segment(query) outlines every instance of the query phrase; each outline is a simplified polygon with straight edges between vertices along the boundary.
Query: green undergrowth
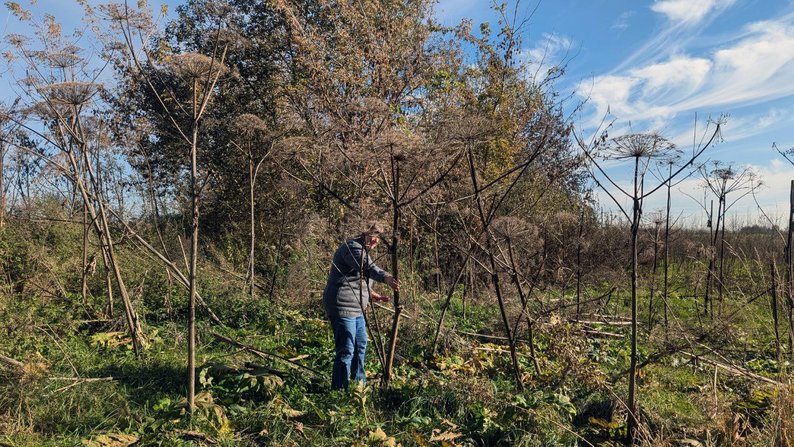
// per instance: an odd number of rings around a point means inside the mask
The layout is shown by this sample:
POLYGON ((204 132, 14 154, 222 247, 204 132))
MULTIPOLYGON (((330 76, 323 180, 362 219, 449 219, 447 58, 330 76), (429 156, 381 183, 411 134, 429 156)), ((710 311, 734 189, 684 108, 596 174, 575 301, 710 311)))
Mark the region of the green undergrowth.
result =
MULTIPOLYGON (((214 327, 203 321, 199 328, 197 411, 191 420, 185 413, 185 357, 183 324, 178 319, 145 325, 149 345, 138 359, 123 331, 109 323, 80 322, 79 315, 64 314, 64 302, 53 300, 33 308, 23 302, 4 302, 2 311, 34 326, 2 341, 2 351, 37 367, 20 379, 7 375, 0 386, 1 442, 10 445, 115 445, 106 440, 135 439, 139 445, 185 446, 190 445, 574 445, 584 441, 607 443, 625 437, 625 414, 618 401, 627 391, 624 377, 612 377, 628 367, 629 346, 626 339, 582 338, 572 324, 553 318, 539 325, 535 339, 541 375, 535 374, 526 343, 518 345, 525 390, 516 389, 505 344, 471 337, 464 348, 448 341, 434 358, 429 355, 427 343, 401 349, 393 383, 386 391, 378 386, 381 371, 373 347, 368 358, 369 386, 347 392, 330 392, 328 375, 332 359, 332 340, 329 325, 315 310, 293 310, 262 301, 247 306, 265 309, 230 327, 214 327), (284 359, 292 359, 306 368, 293 368, 288 361, 254 356, 214 338, 215 332, 284 359)), ((769 412, 772 396, 728 377, 720 381, 714 398, 712 368, 691 366, 682 356, 672 355, 643 369, 639 381, 644 419, 660 433, 705 437, 706 431, 719 429, 712 416, 731 410, 748 415, 748 424, 762 426, 769 412)), ((468 322, 461 326, 472 333, 497 333, 498 327, 488 316, 494 308, 468 303, 468 322)), ((431 329, 415 323, 406 323, 406 340, 425 339, 431 329)), ((641 348, 641 361, 652 353, 656 340, 650 340, 641 348)), ((768 363, 749 361, 761 372, 773 373, 768 363)), ((227 305, 236 307, 248 298, 241 294, 227 305)), ((451 318, 462 318, 461 309, 453 309, 451 318)))
MULTIPOLYGON (((203 311, 199 310, 196 411, 191 418, 186 413, 186 295, 160 271, 128 254, 126 260, 137 267, 128 273, 149 345, 136 357, 117 309, 115 318, 106 319, 101 311, 106 300, 101 277, 91 277, 91 294, 84 303, 79 293, 47 294, 57 282, 72 291, 80 276, 51 260, 69 257, 64 253, 36 253, 22 240, 5 237, 2 248, 6 264, 17 264, 0 296, 1 353, 27 364, 22 374, 0 367, 0 446, 257 446, 261 445, 300 446, 502 446, 617 445, 626 435, 626 410, 622 403, 627 395, 630 346, 627 327, 593 322, 583 325, 572 323, 574 298, 568 291, 559 310, 544 311, 530 302, 529 311, 541 317, 533 324, 537 369, 530 356, 526 324, 519 325, 517 352, 523 389, 517 388, 496 302, 484 294, 467 296, 464 309, 462 287, 454 294, 434 356, 432 342, 443 299, 435 295, 417 296, 406 306, 393 379, 387 390, 380 386, 382 371, 375 348, 384 335, 373 330, 367 361, 369 385, 344 392, 329 390, 333 343, 329 324, 323 317, 318 297, 251 298, 223 272, 204 267, 200 291, 225 325, 212 325, 203 311), (227 337, 267 354, 259 356, 216 337, 227 337)), ((769 302, 746 295, 726 297, 723 318, 704 317, 700 300, 689 297, 677 283, 667 302, 674 311, 665 330, 660 299, 648 332, 648 290, 640 294, 639 398, 647 445, 716 445, 730 438, 751 445, 764 445, 786 395, 771 386, 693 360, 689 354, 703 355, 708 347, 721 350, 735 367, 772 379, 791 367, 784 359, 776 360, 769 302)), ((629 316, 625 290, 619 289, 600 308, 586 307, 582 313, 629 316)), ((560 298, 560 291, 546 291, 536 296, 545 303, 560 298)), ((41 236, 53 243, 66 243, 67 235, 57 233, 41 236)), ((585 296, 600 296, 612 287, 585 288, 585 296)), ((391 314, 378 309, 379 326, 385 331, 391 314)))

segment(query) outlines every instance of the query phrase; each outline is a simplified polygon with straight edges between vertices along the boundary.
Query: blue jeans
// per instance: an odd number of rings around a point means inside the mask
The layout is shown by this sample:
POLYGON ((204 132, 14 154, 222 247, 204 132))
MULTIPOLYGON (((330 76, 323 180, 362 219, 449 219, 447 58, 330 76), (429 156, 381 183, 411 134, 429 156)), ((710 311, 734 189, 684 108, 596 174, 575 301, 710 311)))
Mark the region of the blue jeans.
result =
POLYGON ((348 389, 351 374, 354 381, 365 383, 366 379, 364 367, 366 348, 368 339, 365 320, 363 315, 356 317, 330 317, 334 336, 336 353, 333 366, 331 389, 348 389))

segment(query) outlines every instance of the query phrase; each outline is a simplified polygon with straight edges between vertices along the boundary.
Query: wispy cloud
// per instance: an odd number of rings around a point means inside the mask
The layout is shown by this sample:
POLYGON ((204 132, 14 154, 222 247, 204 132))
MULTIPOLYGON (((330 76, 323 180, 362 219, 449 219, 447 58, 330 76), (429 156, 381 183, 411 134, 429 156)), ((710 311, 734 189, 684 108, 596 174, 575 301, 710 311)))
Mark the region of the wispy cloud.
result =
POLYGON ((701 85, 711 69, 712 62, 703 58, 696 58, 684 56, 672 58, 664 62, 644 66, 630 71, 630 75, 643 81, 646 95, 661 93, 665 95, 671 91, 693 91, 701 85))
POLYGON ((622 30, 626 29, 630 26, 629 21, 630 18, 635 15, 635 11, 631 10, 630 11, 626 11, 620 14, 615 21, 611 26, 610 29, 618 30, 622 30))
POLYGON ((539 79, 543 79, 549 71, 560 64, 564 64, 567 56, 574 44, 573 40, 566 36, 557 34, 548 33, 544 33, 536 46, 522 51, 520 56, 526 65, 526 69, 529 75, 539 79))
MULTIPOLYGON (((764 113, 730 117, 725 124, 725 137, 728 142, 737 142, 763 134, 778 126, 794 123, 794 117, 784 110, 777 108, 772 108, 764 113)), ((765 150, 770 149, 767 146, 765 150)))
POLYGON ((657 61, 682 53, 688 44, 693 41, 699 39, 701 33, 707 25, 715 20, 726 10, 736 2, 736 0, 656 0, 650 8, 654 11, 665 16, 667 20, 663 27, 654 33, 654 37, 647 41, 638 48, 613 70, 612 74, 620 72, 635 65, 657 61))
POLYGON ((664 119, 676 113, 675 103, 685 99, 702 85, 710 72, 712 63, 708 59, 679 56, 664 62, 645 66, 630 70, 624 75, 605 75, 596 78, 590 88, 590 83, 580 83, 578 90, 589 97, 590 101, 595 108, 593 119, 599 119, 609 110, 613 116, 623 119, 639 121, 645 120, 664 119))
POLYGON ((731 6, 736 0, 656 0, 650 8, 656 12, 665 15, 671 22, 689 25, 694 25, 699 23, 711 13, 716 11, 723 10, 731 6))
POLYGON ((639 121, 666 119, 679 113, 707 109, 753 105, 765 101, 794 95, 794 34, 794 18, 788 16, 775 20, 753 23, 740 31, 742 37, 706 55, 697 57, 679 53, 659 62, 654 62, 625 69, 620 72, 596 77, 593 82, 581 83, 578 88, 582 95, 588 96, 594 107, 595 113, 593 120, 599 119, 608 108, 620 119, 639 121))
MULTIPOLYGON (((767 217, 780 226, 785 220, 785 215, 788 210, 789 190, 785 187, 794 176, 794 166, 785 161, 776 158, 764 164, 735 164, 738 169, 750 169, 761 183, 756 189, 755 198, 750 194, 740 198, 743 192, 727 197, 731 201, 738 199, 730 209, 728 224, 740 226, 755 224, 769 225, 767 217), (757 208, 760 204, 763 213, 757 208)), ((703 181, 696 173, 677 184, 671 191, 672 215, 681 217, 678 223, 685 226, 696 227, 705 225, 705 213, 700 203, 704 196, 703 181)), ((664 209, 666 202, 666 194, 661 192, 651 196, 644 201, 643 207, 646 211, 645 215, 650 216, 656 210, 664 209)), ((597 200, 611 210, 616 210, 609 196, 600 189, 594 191, 597 200)), ((630 209, 632 203, 615 190, 611 190, 613 196, 618 197, 624 209, 630 209)), ((618 183, 623 189, 631 187, 628 181, 619 181, 618 183)), ((649 176, 648 184, 656 184, 656 180, 649 176)), ((707 201, 713 197, 706 196, 707 201)))

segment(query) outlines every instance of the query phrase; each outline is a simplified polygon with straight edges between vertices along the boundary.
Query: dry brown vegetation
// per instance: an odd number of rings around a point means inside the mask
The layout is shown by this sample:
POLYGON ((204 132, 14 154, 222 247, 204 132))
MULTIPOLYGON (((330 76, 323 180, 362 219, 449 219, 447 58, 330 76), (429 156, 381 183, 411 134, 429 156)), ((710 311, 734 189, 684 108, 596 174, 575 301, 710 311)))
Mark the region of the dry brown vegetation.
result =
POLYGON ((791 365, 794 303, 790 236, 764 227, 729 228, 731 204, 758 185, 751 172, 727 164, 703 164, 709 148, 720 141, 720 120, 714 121, 691 158, 681 159, 672 143, 652 131, 609 138, 601 128, 589 142, 577 132, 553 86, 564 66, 533 78, 518 53, 528 22, 497 5, 499 23, 473 30, 467 21, 448 29, 433 22, 431 1, 188 0, 167 25, 142 2, 93 6, 78 1, 91 25, 83 34, 67 35, 50 15, 41 19, 13 1, 6 6, 33 31, 31 37, 8 36, 15 68, 27 74, 19 81, 19 99, 0 108, 0 269, 0 330, 0 443, 15 445, 618 445, 792 445, 791 365), (368 309, 370 385, 339 394, 328 390, 332 343, 320 302, 330 255, 339 242, 360 232, 370 219, 389 224, 388 246, 372 255, 404 284, 390 305, 368 309), (670 191, 681 176, 700 173, 707 195, 702 204, 713 226, 686 229, 670 215, 670 191), (592 198, 593 187, 628 196, 633 206, 609 217, 592 198), (631 190, 623 190, 601 168, 605 158, 631 161, 631 190), (644 198, 668 193, 665 211, 643 210, 644 198))

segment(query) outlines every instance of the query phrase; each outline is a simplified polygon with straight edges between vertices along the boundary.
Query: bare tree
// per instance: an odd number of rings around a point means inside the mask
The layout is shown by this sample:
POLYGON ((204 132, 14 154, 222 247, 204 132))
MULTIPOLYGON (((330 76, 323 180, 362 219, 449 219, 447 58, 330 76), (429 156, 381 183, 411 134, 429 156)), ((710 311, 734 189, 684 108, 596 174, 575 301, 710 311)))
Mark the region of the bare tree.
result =
POLYGON ((5 225, 7 208, 5 174, 6 174, 5 163, 6 157, 14 142, 19 137, 20 127, 17 121, 20 119, 12 119, 12 114, 19 112, 13 109, 18 105, 18 102, 9 106, 0 102, 0 229, 5 225))
POLYGON ((225 17, 229 10, 221 4, 213 4, 210 13, 215 17, 217 25, 210 39, 213 43, 211 55, 194 53, 172 54, 164 57, 149 48, 149 39, 154 33, 152 17, 149 11, 133 9, 127 3, 104 5, 103 11, 117 33, 116 38, 109 43, 125 50, 119 54, 118 65, 126 64, 128 76, 152 94, 161 108, 161 112, 188 149, 189 159, 189 191, 191 215, 191 240, 187 279, 189 291, 188 316, 188 377, 187 408, 190 413, 195 407, 196 304, 198 295, 199 217, 199 208, 201 193, 205 181, 200 177, 198 157, 202 119, 215 94, 219 79, 229 72, 224 63, 229 45, 225 17), (172 76, 174 83, 163 86, 162 76, 172 76))
POLYGON ((255 270, 256 224, 256 183, 259 172, 266 159, 271 155, 274 142, 276 136, 267 134, 267 127, 264 121, 252 114, 244 114, 237 117, 233 126, 239 133, 239 137, 231 140, 232 145, 244 154, 248 171, 249 229, 249 247, 246 283, 251 299, 255 298, 256 281, 255 270))
POLYGON ((666 201, 664 227, 664 268, 663 291, 663 308, 665 335, 667 334, 668 323, 669 291, 669 272, 670 242, 670 220, 671 200, 672 178, 672 171, 678 160, 672 156, 662 161, 662 165, 668 167, 667 178, 671 180, 666 181, 666 201))
POLYGON ((634 445, 639 425, 639 409, 637 403, 637 329, 638 315, 637 311, 638 295, 638 237, 641 221, 643 200, 657 191, 695 162, 712 143, 718 139, 722 123, 720 119, 715 124, 715 128, 711 136, 705 143, 694 147, 692 156, 667 178, 662 179, 659 184, 646 191, 645 176, 652 160, 669 156, 676 151, 674 144, 655 133, 630 134, 607 140, 606 132, 596 135, 589 144, 577 136, 580 147, 597 172, 592 174, 599 187, 603 189, 631 224, 629 244, 631 255, 631 344, 628 399, 628 434, 630 443, 634 445), (618 160, 628 160, 632 162, 632 190, 628 191, 622 188, 606 173, 597 159, 598 156, 618 160), (632 214, 628 214, 621 203, 598 179, 603 178, 624 197, 632 201, 632 214))
MULTIPOLYGON (((30 48, 33 44, 21 38, 13 39, 14 46, 19 57, 25 64, 29 75, 20 84, 29 102, 30 116, 40 119, 38 123, 23 121, 12 116, 16 123, 56 151, 62 162, 42 154, 35 154, 66 177, 73 187, 87 213, 85 224, 92 226, 111 268, 123 302, 126 322, 135 352, 139 354, 146 342, 136 313, 124 281, 120 264, 116 252, 109 219, 109 213, 102 186, 96 172, 97 165, 91 155, 102 148, 102 139, 94 138, 87 109, 98 101, 98 96, 104 87, 96 81, 100 71, 90 68, 90 61, 80 56, 80 50, 61 34, 60 26, 52 16, 46 16, 43 24, 34 23, 29 17, 30 24, 36 28, 45 50, 30 48), (99 146, 91 147, 98 142, 99 146)), ((87 268, 85 255, 83 270, 87 268)))
MULTIPOLYGON (((718 314, 722 313, 724 286, 725 281, 724 274, 725 250, 725 228, 727 211, 742 198, 751 193, 759 185, 755 173, 749 168, 739 169, 730 164, 725 165, 720 162, 713 162, 710 169, 705 166, 700 168, 704 189, 708 189, 717 197, 718 205, 716 219, 716 226, 713 230, 711 240, 711 249, 709 253, 709 262, 704 305, 704 313, 709 313, 713 316, 713 299, 710 304, 710 295, 712 283, 716 282, 718 289, 718 314), (728 202, 728 194, 739 193, 738 197, 733 197, 728 202)), ((715 222, 714 216, 710 213, 709 222, 715 222)))

